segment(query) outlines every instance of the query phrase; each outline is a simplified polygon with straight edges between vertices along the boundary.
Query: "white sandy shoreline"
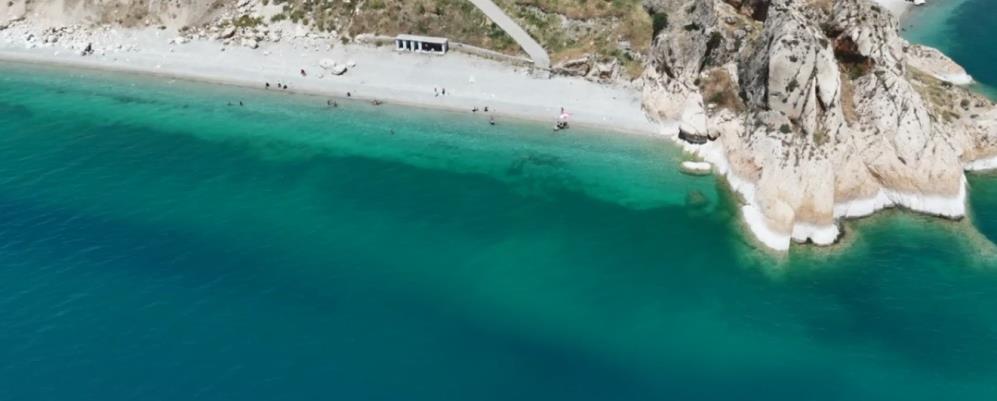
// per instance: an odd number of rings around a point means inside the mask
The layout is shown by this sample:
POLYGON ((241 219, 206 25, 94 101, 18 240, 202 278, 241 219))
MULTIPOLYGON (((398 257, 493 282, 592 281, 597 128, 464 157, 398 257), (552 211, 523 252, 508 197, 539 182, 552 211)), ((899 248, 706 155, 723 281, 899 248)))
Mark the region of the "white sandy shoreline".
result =
POLYGON ((119 31, 111 30, 94 33, 94 56, 79 56, 80 43, 36 44, 22 39, 38 30, 32 27, 0 31, 0 60, 133 73, 261 89, 268 82, 275 86, 279 82, 289 85, 289 92, 330 97, 345 97, 348 91, 354 99, 375 99, 408 106, 470 112, 473 107, 488 108, 496 117, 521 119, 552 123, 563 108, 572 114, 572 122, 577 125, 622 132, 652 134, 657 132, 656 124, 651 123, 642 111, 639 91, 624 86, 593 83, 583 79, 562 77, 544 78, 532 76, 524 69, 466 55, 452 53, 445 56, 399 53, 389 48, 360 45, 330 45, 325 41, 302 38, 264 44, 258 49, 231 47, 223 51, 220 43, 205 39, 183 44, 170 44, 173 33, 152 28, 119 31), (343 63, 354 61, 357 65, 343 76, 331 76, 317 65, 322 58, 330 58, 343 63), (446 96, 433 95, 444 88, 448 91, 446 96), (305 69, 308 75, 300 76, 300 69, 305 69))
MULTIPOLYGON (((443 57, 420 54, 399 53, 389 48, 358 45, 329 45, 330 41, 307 38, 291 38, 275 43, 264 43, 258 50, 235 46, 223 49, 220 42, 204 39, 182 44, 170 44, 175 32, 147 28, 127 31, 103 30, 94 34, 95 55, 84 57, 79 56, 79 43, 39 44, 22 41, 27 31, 0 32, 0 60, 128 72, 262 89, 265 82, 289 84, 291 92, 319 96, 344 97, 348 91, 354 99, 379 99, 393 104, 467 112, 473 107, 487 108, 497 116, 550 123, 564 108, 573 115, 572 124, 622 132, 672 135, 665 124, 652 123, 644 114, 639 90, 621 85, 603 85, 576 78, 541 78, 533 76, 525 69, 461 54, 449 54, 443 57), (327 57, 341 63, 355 61, 357 66, 342 76, 319 76, 319 61, 327 57), (434 89, 447 88, 447 96, 435 96, 434 89), (304 77, 298 73, 303 68, 309 73, 304 77)), ((836 202, 833 206, 833 220, 829 225, 795 221, 787 232, 773 229, 755 197, 755 184, 732 173, 722 144, 690 145, 674 137, 679 146, 711 163, 716 174, 726 180, 730 187, 744 199, 741 211, 746 227, 761 244, 776 251, 787 251, 793 242, 832 246, 841 236, 842 220, 867 216, 886 208, 897 207, 926 214, 952 218, 965 217, 967 184, 964 176, 959 192, 953 196, 925 195, 883 189, 871 198, 836 202)), ((914 4, 904 0, 875 0, 903 20, 914 4)), ((966 164, 965 170, 991 169, 997 166, 997 157, 966 164)), ((709 165, 689 162, 684 168, 697 173, 710 171, 709 165)), ((961 84, 972 82, 968 76, 953 75, 941 78, 961 84)))

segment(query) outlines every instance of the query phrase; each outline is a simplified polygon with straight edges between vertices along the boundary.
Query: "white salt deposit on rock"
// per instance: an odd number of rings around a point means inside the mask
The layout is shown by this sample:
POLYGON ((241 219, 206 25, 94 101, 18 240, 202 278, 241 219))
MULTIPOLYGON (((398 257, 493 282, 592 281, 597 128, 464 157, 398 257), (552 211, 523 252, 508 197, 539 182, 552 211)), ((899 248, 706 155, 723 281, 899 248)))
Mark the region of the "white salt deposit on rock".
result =
POLYGON ((704 0, 689 8, 685 0, 647 0, 643 3, 650 12, 668 14, 669 22, 656 39, 643 80, 643 105, 649 116, 661 122, 662 129, 712 165, 744 199, 743 218, 762 244, 782 251, 793 241, 829 245, 840 235, 840 219, 868 214, 886 207, 898 206, 929 214, 953 218, 964 216, 966 187, 963 169, 997 168, 997 111, 988 99, 950 83, 967 83, 965 71, 937 50, 911 45, 899 36, 897 19, 866 0, 839 0, 821 3, 786 0, 748 1, 704 0))

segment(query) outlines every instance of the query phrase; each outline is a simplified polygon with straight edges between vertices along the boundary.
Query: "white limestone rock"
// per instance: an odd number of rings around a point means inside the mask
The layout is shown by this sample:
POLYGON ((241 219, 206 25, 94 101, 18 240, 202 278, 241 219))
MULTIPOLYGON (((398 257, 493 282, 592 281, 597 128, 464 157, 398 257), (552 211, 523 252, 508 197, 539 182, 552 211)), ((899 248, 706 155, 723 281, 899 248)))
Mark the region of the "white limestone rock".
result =
POLYGON ((645 0, 645 8, 652 12, 668 12, 669 24, 657 37, 642 81, 644 110, 689 150, 703 157, 743 197, 742 215, 761 244, 784 251, 792 241, 826 245, 834 242, 841 233, 840 219, 866 215, 891 205, 955 219, 964 215, 966 186, 963 169, 997 168, 997 111, 988 99, 950 84, 963 70, 937 50, 911 46, 899 36, 897 20, 891 13, 865 0, 838 0, 831 2, 780 0, 645 0), (730 79, 716 79, 715 72, 725 70, 730 79))

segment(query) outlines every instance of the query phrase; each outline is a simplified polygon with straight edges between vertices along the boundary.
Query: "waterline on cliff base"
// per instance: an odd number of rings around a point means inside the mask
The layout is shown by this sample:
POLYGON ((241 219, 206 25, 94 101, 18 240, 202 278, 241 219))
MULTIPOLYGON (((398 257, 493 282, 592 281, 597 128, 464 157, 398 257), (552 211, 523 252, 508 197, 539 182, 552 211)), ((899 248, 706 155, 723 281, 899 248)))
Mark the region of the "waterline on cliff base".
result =
MULTIPOLYGON (((866 217, 882 210, 896 207, 923 214, 951 219, 960 219, 966 215, 967 181, 963 175, 958 195, 946 196, 914 194, 884 189, 880 190, 875 197, 838 202, 833 207, 835 223, 825 225, 813 224, 805 222, 795 222, 789 232, 774 229, 757 205, 755 184, 738 176, 732 170, 721 144, 715 141, 702 145, 695 145, 681 140, 675 136, 670 136, 685 152, 693 154, 712 164, 717 177, 726 181, 732 190, 739 195, 744 203, 740 209, 745 225, 758 241, 769 248, 778 251, 787 251, 793 242, 800 243, 810 242, 816 245, 825 246, 834 244, 844 234, 840 229, 841 220, 853 219, 866 217)), ((974 165, 970 164, 967 169, 974 165)))

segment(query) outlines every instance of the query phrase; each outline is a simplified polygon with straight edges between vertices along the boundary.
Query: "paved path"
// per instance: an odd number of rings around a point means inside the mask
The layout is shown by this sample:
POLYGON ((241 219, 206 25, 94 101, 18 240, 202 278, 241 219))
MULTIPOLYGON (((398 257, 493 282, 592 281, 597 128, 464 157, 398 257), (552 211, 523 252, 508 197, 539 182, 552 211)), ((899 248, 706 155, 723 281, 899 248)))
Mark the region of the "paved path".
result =
POLYGON ((541 68, 546 69, 550 69, 550 58, 545 49, 491 0, 469 0, 476 6, 490 19, 500 27, 516 41, 520 46, 530 57, 533 61, 535 66, 541 68))

